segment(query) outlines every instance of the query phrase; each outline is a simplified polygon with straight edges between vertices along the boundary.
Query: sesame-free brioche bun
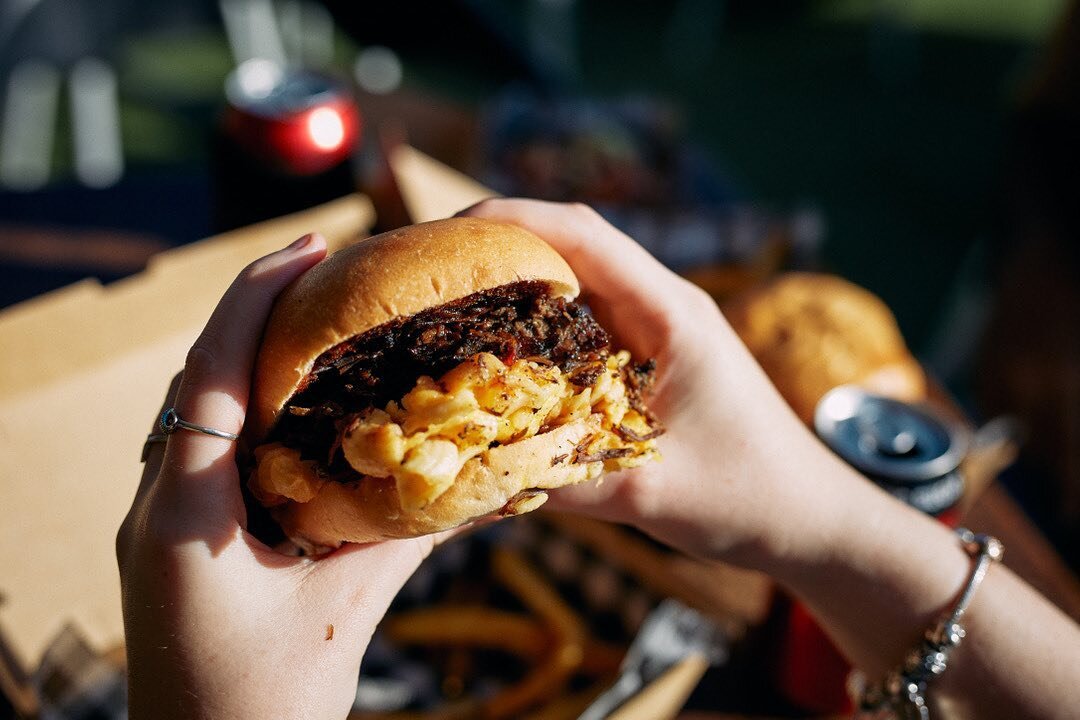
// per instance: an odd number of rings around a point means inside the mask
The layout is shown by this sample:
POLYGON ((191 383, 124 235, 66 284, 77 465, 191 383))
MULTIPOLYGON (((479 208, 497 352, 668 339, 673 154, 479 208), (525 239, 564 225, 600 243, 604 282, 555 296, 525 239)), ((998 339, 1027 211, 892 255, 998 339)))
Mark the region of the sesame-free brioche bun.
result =
POLYGON ((563 258, 535 234, 516 226, 477 218, 451 218, 409 226, 368 238, 334 253, 301 276, 280 295, 269 318, 255 368, 246 437, 254 446, 268 435, 283 408, 322 353, 355 336, 397 318, 404 317, 483 291, 518 281, 531 280, 548 282, 553 296, 573 298, 579 294, 578 280, 563 258))
POLYGON ((811 426, 818 401, 832 388, 845 384, 855 384, 882 395, 910 402, 926 399, 927 383, 923 369, 907 348, 896 320, 887 305, 873 293, 841 278, 824 274, 793 272, 784 275, 727 303, 723 308, 725 316, 785 399, 803 421, 811 426))
MULTIPOLYGON (((565 261, 541 239, 520 227, 475 218, 456 218, 410 226, 370 238, 335 253, 302 275, 279 296, 269 318, 255 366, 249 416, 244 438, 251 448, 282 446, 272 439, 275 424, 323 353, 373 328, 478 293, 521 281, 542 281, 551 296, 572 299, 579 293, 578 281, 565 261)), ((546 490, 595 478, 605 470, 605 461, 581 451, 599 438, 616 436, 602 411, 596 411, 505 444, 494 443, 466 461, 447 489, 421 507, 407 506, 393 477, 373 477, 358 472, 354 480, 326 479, 299 470, 261 473, 262 464, 247 482, 257 500, 265 504, 286 535, 309 554, 320 554, 348 542, 366 542, 424 535, 456 527, 481 517, 514 515, 532 511, 547 499, 546 490)), ((636 443, 643 460, 654 455, 651 441, 636 443)))

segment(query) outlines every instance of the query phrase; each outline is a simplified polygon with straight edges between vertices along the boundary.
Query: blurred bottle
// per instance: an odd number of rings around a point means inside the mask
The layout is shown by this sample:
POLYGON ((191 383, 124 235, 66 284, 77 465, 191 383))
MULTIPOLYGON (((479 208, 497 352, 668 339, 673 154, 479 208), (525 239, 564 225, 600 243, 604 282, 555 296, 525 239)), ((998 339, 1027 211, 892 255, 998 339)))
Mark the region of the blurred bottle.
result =
POLYGON ((227 104, 215 136, 213 152, 215 224, 218 230, 225 230, 308 208, 353 192, 357 184, 353 158, 361 136, 362 118, 348 85, 330 75, 308 70, 286 68, 271 60, 256 58, 241 63, 226 79, 225 89, 227 104))

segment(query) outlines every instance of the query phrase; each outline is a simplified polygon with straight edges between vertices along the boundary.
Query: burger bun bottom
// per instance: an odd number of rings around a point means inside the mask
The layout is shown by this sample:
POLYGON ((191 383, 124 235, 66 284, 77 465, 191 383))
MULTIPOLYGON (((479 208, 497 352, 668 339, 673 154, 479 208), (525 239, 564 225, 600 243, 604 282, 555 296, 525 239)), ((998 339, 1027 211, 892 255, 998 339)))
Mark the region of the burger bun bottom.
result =
POLYGON ((448 530, 484 517, 516 515, 536 509, 546 500, 546 490, 573 484, 597 477, 603 470, 603 462, 573 463, 575 448, 590 435, 600 431, 600 415, 594 415, 535 436, 492 448, 467 462, 451 486, 441 495, 422 509, 412 512, 403 512, 393 478, 364 478, 351 483, 326 482, 308 503, 290 502, 271 511, 290 539, 308 554, 320 554, 335 549, 345 542, 366 543, 395 538, 415 537, 448 530))

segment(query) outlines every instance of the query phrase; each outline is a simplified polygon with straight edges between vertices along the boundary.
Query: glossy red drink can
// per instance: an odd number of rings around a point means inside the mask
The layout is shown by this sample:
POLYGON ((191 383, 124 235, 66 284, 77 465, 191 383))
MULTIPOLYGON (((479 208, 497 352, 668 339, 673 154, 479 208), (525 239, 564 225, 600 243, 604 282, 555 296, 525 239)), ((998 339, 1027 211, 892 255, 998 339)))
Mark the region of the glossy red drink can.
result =
POLYGON ((355 191, 357 185, 354 160, 362 135, 362 118, 350 86, 333 75, 297 68, 287 68, 265 59, 254 59, 241 64, 227 77, 225 85, 226 105, 221 117, 213 153, 217 230, 224 230, 311 207, 355 191))

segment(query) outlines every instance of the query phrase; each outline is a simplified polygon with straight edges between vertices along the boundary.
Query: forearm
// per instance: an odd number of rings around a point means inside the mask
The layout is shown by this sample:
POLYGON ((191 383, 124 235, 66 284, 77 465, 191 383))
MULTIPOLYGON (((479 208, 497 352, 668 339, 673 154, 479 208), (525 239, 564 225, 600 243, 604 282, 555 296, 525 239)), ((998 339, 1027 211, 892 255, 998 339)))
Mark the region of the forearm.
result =
MULTIPOLYGON (((240 612, 209 597, 196 601, 180 589, 172 591, 173 599, 144 597, 136 608, 129 605, 127 618, 129 717, 133 720, 197 720, 202 719, 225 720, 255 717, 344 718, 352 704, 363 650, 368 644, 374 623, 381 615, 382 603, 369 613, 364 608, 343 609, 340 603, 304 597, 318 612, 308 615, 260 601, 240 612), (178 614, 165 618, 151 616, 157 607, 176 609, 178 614), (335 627, 332 636, 327 626, 331 620, 335 627)), ((248 588, 249 596, 259 598, 261 594, 255 587, 248 588)))
MULTIPOLYGON (((684 429, 682 442, 711 448, 711 460, 693 467, 670 467, 661 480, 669 485, 645 496, 662 498, 634 509, 632 516, 649 533, 688 552, 764 570, 806 603, 846 656, 874 682, 899 664, 943 612, 951 609, 973 566, 952 530, 883 493, 828 450, 792 416, 770 389, 764 390, 751 373, 743 373, 744 385, 706 390, 729 401, 740 422, 703 419, 684 429), (737 428, 734 432, 715 438, 714 427, 737 428), (737 500, 741 513, 734 515, 724 509, 737 500)), ((969 635, 954 654, 947 673, 931 692, 960 710, 955 717, 1064 717, 1080 706, 1080 628, 1001 565, 990 569, 963 619, 969 635)))
MULTIPOLYGON (((330 657, 311 658, 300 655, 279 659, 269 667, 260 667, 266 658, 257 654, 261 650, 232 651, 222 648, 221 653, 231 653, 230 658, 210 657, 204 662, 165 653, 155 657, 153 651, 133 654, 129 661, 128 717, 134 720, 228 720, 258 717, 319 718, 344 718, 352 705, 360 661, 352 657, 355 653, 335 653, 330 657)), ((265 650, 272 649, 272 637, 265 641, 265 650)))
MULTIPOLYGON (((881 493, 857 475, 833 484, 849 500, 836 525, 837 533, 831 549, 799 560, 779 559, 772 571, 779 580, 808 605, 847 656, 874 682, 902 662, 906 652, 917 646, 924 631, 934 625, 943 612, 950 611, 972 568, 972 561, 948 528, 881 493)), ((991 718, 1050 718, 1071 716, 1080 704, 1080 630, 1072 621, 1003 566, 991 567, 962 620, 968 635, 950 659, 948 671, 929 691, 936 702, 952 706, 952 717, 991 718)))
POLYGON ((765 562, 766 570, 809 606, 848 657, 872 679, 895 667, 957 595, 971 570, 971 560, 949 528, 885 495, 863 478, 838 463, 831 478, 819 478, 822 485, 817 507, 827 506, 832 512, 828 520, 831 531, 822 546, 804 548, 793 544, 765 562))
MULTIPOLYGON (((811 607, 846 654, 873 678, 898 664, 940 614, 950 608, 970 572, 972 562, 948 529, 885 495, 821 445, 790 410, 710 298, 672 275, 589 209, 518 200, 488 200, 466 214, 517 223, 547 238, 568 260, 590 292, 593 309, 617 338, 643 357, 655 356, 660 370, 649 406, 669 429, 658 441, 663 459, 600 483, 561 490, 551 503, 632 525, 688 553, 768 571, 811 607)), ((1076 626, 1003 568, 994 567, 964 618, 970 633, 936 692, 943 697, 967 697, 975 704, 968 714, 979 717, 1059 714, 1076 710, 1080 640, 1076 626)), ((793 361, 828 363, 815 352, 790 349, 793 361)), ((776 346, 795 340, 777 336, 776 346)))
POLYGON ((953 668, 946 673, 937 691, 938 696, 958 710, 957 717, 984 718, 1074 718, 1080 705, 1080 627, 1004 566, 992 569, 976 595, 964 621, 968 635, 953 656, 953 668))

